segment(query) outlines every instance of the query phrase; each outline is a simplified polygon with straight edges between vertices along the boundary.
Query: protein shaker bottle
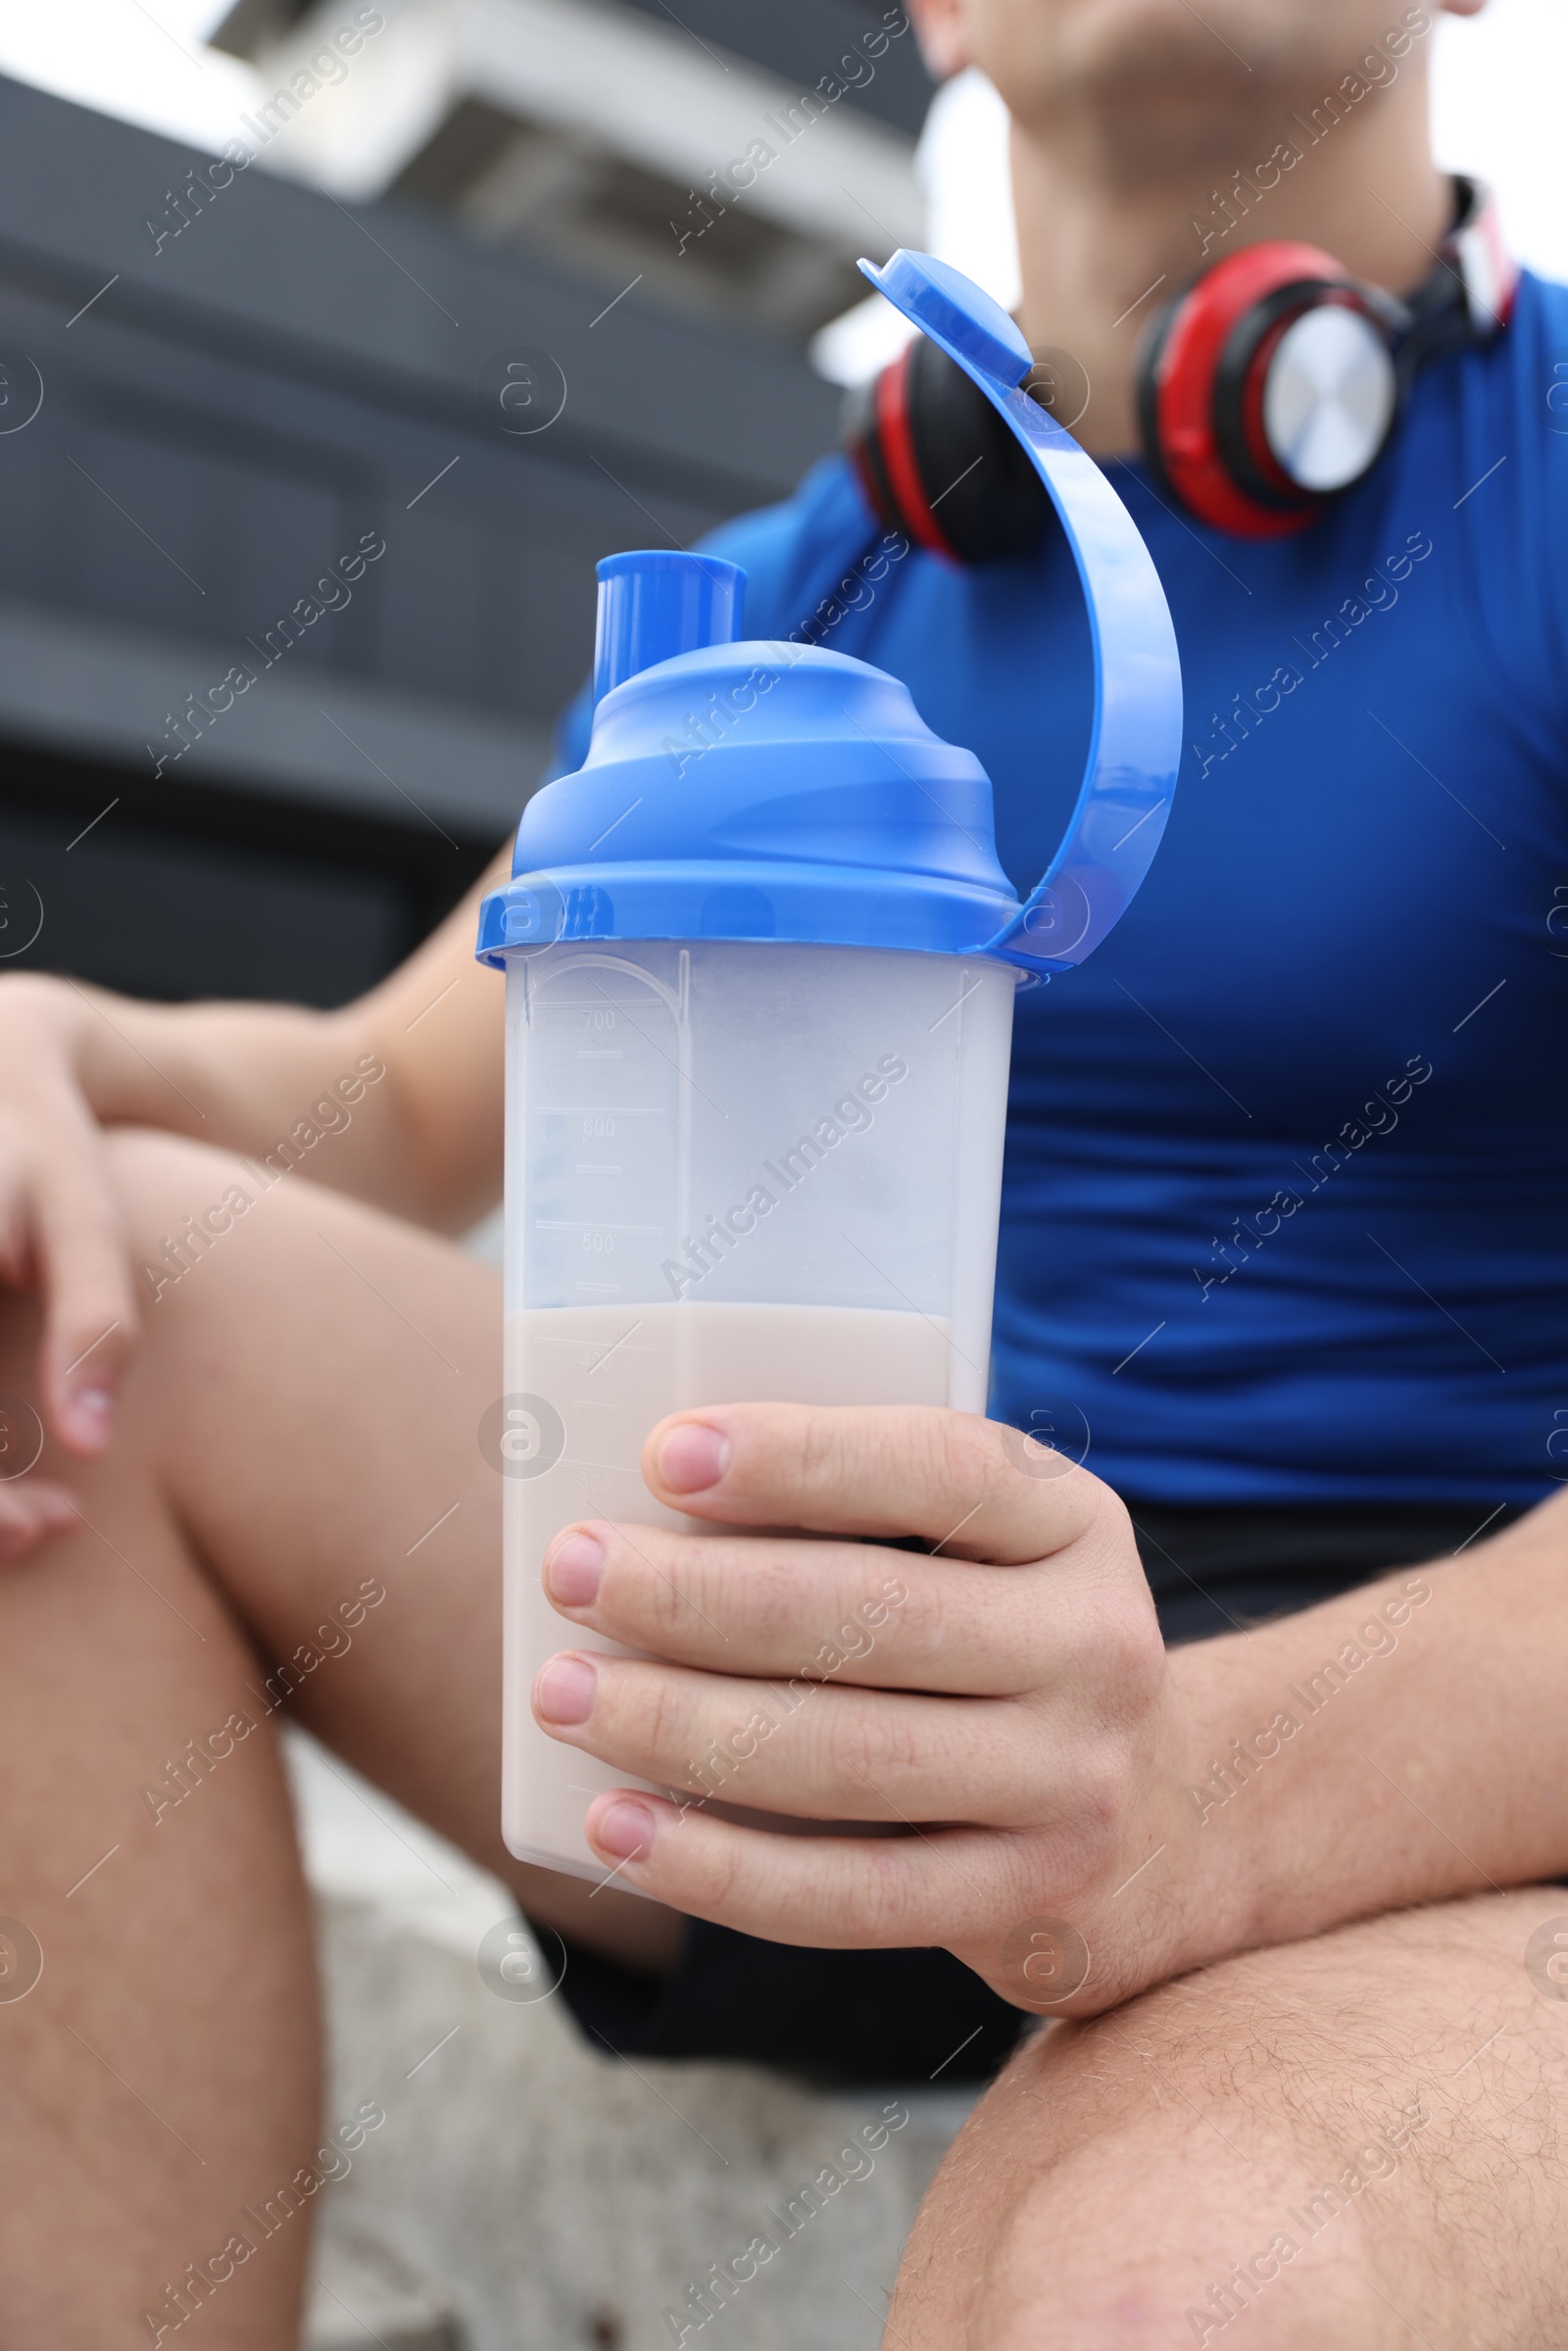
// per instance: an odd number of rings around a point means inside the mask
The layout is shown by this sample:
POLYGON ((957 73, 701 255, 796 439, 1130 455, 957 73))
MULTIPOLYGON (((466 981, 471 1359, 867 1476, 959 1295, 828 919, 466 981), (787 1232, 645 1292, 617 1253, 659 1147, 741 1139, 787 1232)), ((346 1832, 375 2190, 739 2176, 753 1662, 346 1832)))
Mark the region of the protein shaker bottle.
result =
POLYGON ((1024 442, 1065 527, 1092 611, 1097 710, 1086 776, 1066 836, 1043 883, 1020 904, 995 857, 990 782, 974 757, 930 733, 904 684, 864 662, 802 643, 737 642, 744 574, 707 555, 633 553, 601 563, 594 730, 584 766, 534 795, 519 825, 513 880, 483 902, 478 954, 507 973, 506 1367, 498 1442, 506 1477, 504 1837, 518 1858, 600 1878, 580 1826, 591 1795, 627 1778, 540 1732, 529 1709, 531 1682, 565 1633, 540 1589, 542 1555, 560 1527, 581 1517, 691 1525, 655 1505, 637 1470, 641 1443, 656 1420, 682 1405, 747 1400, 985 1406, 1012 1005, 1019 979, 1072 968, 1107 933, 1144 878, 1171 805, 1181 739, 1180 671, 1164 594, 1134 524, 1096 465, 1021 390, 1032 357, 1006 314, 963 277, 928 257, 901 252, 872 280, 967 370, 1024 442))

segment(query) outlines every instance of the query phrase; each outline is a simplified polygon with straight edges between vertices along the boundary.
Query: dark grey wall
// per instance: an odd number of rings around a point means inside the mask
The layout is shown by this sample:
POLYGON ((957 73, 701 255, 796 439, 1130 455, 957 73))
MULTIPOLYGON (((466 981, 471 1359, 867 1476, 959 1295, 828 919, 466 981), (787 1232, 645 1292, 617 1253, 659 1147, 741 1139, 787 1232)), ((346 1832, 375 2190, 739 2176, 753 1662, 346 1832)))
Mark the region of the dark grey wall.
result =
POLYGON ((727 513, 783 495, 835 433, 837 396, 785 348, 664 314, 634 291, 603 316, 604 296, 557 269, 483 253, 419 214, 389 205, 355 211, 252 168, 188 207, 190 225, 156 246, 151 232, 201 159, 170 142, 0 79, 0 877, 16 937, 27 886, 44 896, 44 930, 24 955, 164 995, 223 991, 341 998, 397 957, 458 893, 510 824, 541 766, 551 716, 581 674, 591 643, 594 560, 629 544, 683 544, 727 513), (386 551, 280 654, 274 625, 366 535, 386 551), (536 402, 564 405, 549 429, 518 438, 497 397, 509 355, 524 352, 536 402), (237 662, 257 681, 219 716, 207 698, 237 662), (74 847, 72 837, 112 798, 120 805, 74 847), (184 710, 190 750, 167 721, 184 710))
POLYGON ((833 71, 841 55, 857 48, 876 66, 873 75, 853 88, 845 102, 915 136, 921 130, 934 87, 922 64, 912 28, 897 0, 683 0, 678 14, 662 0, 626 0, 626 4, 688 32, 688 36, 720 46, 808 89, 833 71), (891 39, 879 59, 862 47, 866 37, 894 30, 902 20, 907 28, 891 39))

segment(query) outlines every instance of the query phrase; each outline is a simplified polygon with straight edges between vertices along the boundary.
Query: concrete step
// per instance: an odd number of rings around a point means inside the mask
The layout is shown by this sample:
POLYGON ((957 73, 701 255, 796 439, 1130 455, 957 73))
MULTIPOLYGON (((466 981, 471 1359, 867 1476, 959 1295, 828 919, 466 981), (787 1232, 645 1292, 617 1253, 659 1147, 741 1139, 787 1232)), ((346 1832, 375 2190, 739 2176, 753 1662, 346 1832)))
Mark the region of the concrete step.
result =
POLYGON ((446 2295, 420 2278, 380 2245, 330 2234, 320 2242, 309 2295, 302 2351, 368 2351, 378 2342, 384 2351, 466 2351, 463 2335, 446 2295))
POLYGON ((376 2318, 369 2289, 324 2267, 313 2316, 308 2351, 666 2351, 674 2339, 745 2351, 878 2351, 889 2284, 921 2194, 972 2099, 938 2082, 824 2092, 750 2066, 624 2059, 585 2045, 566 2013, 546 1952, 530 1988, 501 1987, 489 1954, 519 1923, 505 1889, 348 1770, 293 1738, 289 1747, 318 1916, 328 2020, 327 2126, 369 2114, 349 2171, 319 2194, 315 2212, 326 2262, 353 2250, 403 2297, 376 2318), (746 2281, 704 2303, 716 2264, 746 2281), (774 2246, 759 2266, 746 2252, 760 2232, 774 2246))

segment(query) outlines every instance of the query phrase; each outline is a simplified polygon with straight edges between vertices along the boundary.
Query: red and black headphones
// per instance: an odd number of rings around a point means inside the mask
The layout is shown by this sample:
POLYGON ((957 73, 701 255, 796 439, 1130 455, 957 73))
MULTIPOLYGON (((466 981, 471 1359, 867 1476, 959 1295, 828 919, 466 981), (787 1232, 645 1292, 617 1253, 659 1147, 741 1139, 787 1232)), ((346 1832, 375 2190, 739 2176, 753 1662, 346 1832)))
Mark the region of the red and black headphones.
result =
MULTIPOLYGON (((1509 316, 1518 274, 1502 246, 1494 205, 1481 182, 1457 179, 1458 217, 1430 276, 1401 300, 1353 278, 1323 249, 1291 240, 1250 245, 1210 266, 1150 320, 1137 362, 1138 410, 1145 458, 1157 487, 1198 520, 1240 536, 1263 540, 1301 530, 1373 468, 1395 430, 1418 367, 1496 334, 1509 316)), ((1038 546, 1049 516, 1047 496, 1015 438, 969 378, 929 340, 918 336, 872 382, 850 397, 845 443, 873 511, 918 545, 967 563, 1020 557, 1038 546)), ((1061 369, 1030 389, 1051 410, 1060 405, 1061 369)))

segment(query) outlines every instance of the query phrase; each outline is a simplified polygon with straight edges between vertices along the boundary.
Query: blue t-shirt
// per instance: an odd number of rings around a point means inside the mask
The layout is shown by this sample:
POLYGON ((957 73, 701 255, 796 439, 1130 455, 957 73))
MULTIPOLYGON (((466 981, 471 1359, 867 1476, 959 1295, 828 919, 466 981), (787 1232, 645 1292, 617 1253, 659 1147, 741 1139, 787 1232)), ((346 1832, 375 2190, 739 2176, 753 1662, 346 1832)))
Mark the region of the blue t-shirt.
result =
MULTIPOLYGON (((1302 535, 1259 544, 1209 531, 1170 510, 1138 463, 1108 465, 1159 568, 1180 642, 1189 736, 1174 811, 1149 879, 1115 933, 1082 969, 1018 995, 998 1278, 992 1412, 1054 1440, 1128 1494, 1172 1502, 1534 1501, 1568 1475, 1568 1111, 1561 1010, 1568 958, 1568 291, 1524 277, 1510 328, 1493 344, 1422 370, 1402 428, 1370 478, 1302 535)), ((747 635, 813 634, 903 678, 929 726, 978 754, 994 783, 999 855, 1020 894, 1037 880, 1064 827, 1085 764, 1091 694, 1087 622, 1071 559, 1054 536, 1034 559, 966 569, 912 550, 871 583, 856 560, 882 537, 844 460, 816 465, 790 502, 724 526, 708 544, 748 567, 747 635)), ((588 711, 580 698, 564 724, 559 769, 580 763, 588 711)))

